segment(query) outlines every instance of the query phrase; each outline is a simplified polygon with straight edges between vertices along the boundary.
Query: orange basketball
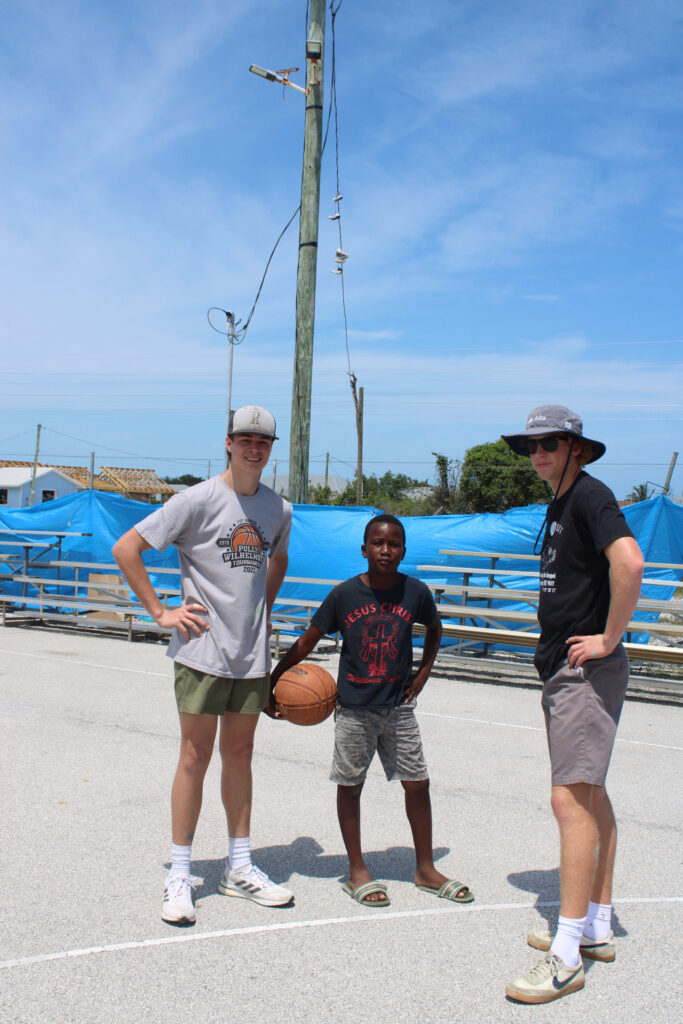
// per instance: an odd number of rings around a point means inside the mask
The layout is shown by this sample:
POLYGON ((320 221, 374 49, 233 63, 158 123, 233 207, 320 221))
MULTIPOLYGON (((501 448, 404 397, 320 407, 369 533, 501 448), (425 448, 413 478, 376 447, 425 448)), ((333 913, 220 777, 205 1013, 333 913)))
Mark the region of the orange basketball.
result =
POLYGON ((241 546, 252 546, 257 548, 261 548, 261 539, 256 529, 251 524, 242 524, 235 529, 232 535, 232 543, 234 551, 241 546))
POLYGON ((303 725, 313 725, 324 721, 332 712, 336 703, 337 689, 334 679, 329 672, 315 664, 304 662, 285 671, 276 684, 274 693, 276 705, 283 717, 294 724, 303 725))

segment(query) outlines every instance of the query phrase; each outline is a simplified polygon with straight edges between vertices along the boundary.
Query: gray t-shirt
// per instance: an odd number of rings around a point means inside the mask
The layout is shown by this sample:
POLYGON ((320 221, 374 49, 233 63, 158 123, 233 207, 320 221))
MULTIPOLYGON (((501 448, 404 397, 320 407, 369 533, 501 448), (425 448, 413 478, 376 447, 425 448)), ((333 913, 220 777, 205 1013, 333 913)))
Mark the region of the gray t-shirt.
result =
POLYGON ((241 495, 230 489, 220 475, 182 491, 134 527, 155 548, 162 551, 171 543, 178 549, 183 604, 200 603, 208 609, 209 630, 186 641, 177 629, 173 633, 167 651, 169 657, 192 668, 217 676, 240 679, 264 676, 270 669, 270 655, 266 631, 266 583, 267 557, 287 551, 292 517, 292 505, 262 483, 254 496, 241 495))

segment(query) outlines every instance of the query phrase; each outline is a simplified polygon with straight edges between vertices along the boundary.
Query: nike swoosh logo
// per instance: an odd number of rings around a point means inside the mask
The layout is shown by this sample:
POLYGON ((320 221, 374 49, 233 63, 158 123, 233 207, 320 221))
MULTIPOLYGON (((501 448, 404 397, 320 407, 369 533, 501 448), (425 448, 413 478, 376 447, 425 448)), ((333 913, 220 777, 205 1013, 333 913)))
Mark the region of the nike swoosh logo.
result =
POLYGON ((561 983, 557 977, 553 977, 553 988, 557 991, 561 991, 568 984, 575 979, 577 972, 576 972, 562 982, 561 983))

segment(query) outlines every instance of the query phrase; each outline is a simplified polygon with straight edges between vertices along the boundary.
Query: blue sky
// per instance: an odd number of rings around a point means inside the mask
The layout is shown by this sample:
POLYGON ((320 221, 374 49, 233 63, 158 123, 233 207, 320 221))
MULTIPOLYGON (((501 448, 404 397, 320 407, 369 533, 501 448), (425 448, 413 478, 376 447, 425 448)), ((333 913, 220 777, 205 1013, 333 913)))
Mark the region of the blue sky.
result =
MULTIPOLYGON (((663 483, 673 450, 681 451, 672 492, 683 491, 683 177, 683 10, 677 0, 436 1, 431 3, 343 0, 335 21, 340 180, 350 361, 365 397, 365 472, 392 470, 432 478, 434 450, 460 459, 467 448, 522 426, 528 409, 547 401, 568 405, 583 415, 586 433, 608 444, 598 474, 622 497, 639 482, 663 483)), ((32 458, 37 422, 42 424, 41 460, 96 465, 154 466, 162 475, 222 468, 228 346, 207 324, 206 309, 219 305, 246 319, 274 241, 299 203, 304 97, 248 74, 248 65, 303 68, 306 3, 251 0, 117 0, 6 0, 0 76, 3 129, 2 326, 0 458, 32 458)), ((338 276, 330 274, 338 241, 332 198, 336 191, 334 129, 323 158, 310 470, 320 474, 329 451, 331 473, 352 476, 356 441, 338 276)), ((279 420, 278 473, 287 472, 298 229, 296 221, 278 248, 246 338, 234 351, 233 406, 256 401, 270 408, 279 420)), ((324 100, 327 115, 332 36, 328 8, 324 100)))

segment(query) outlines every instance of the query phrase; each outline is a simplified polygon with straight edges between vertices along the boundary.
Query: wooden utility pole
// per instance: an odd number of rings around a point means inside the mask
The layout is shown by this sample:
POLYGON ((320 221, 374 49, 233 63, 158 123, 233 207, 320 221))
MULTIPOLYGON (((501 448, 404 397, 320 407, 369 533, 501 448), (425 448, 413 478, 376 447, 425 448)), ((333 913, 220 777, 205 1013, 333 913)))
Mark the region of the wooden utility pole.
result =
POLYGON ((326 490, 328 486, 329 474, 329 452, 326 453, 325 466, 324 483, 324 487, 326 490))
POLYGON ((229 433, 231 425, 231 401, 233 361, 235 338, 235 318, 233 312, 226 312, 227 326, 227 333, 229 345, 228 358, 227 386, 226 403, 226 420, 225 437, 222 442, 225 448, 224 463, 224 470, 228 469, 230 460, 227 448, 226 439, 229 433))
POLYGON ((92 491, 94 488, 94 479, 95 457, 95 452, 91 452, 90 469, 90 482, 89 486, 92 491))
POLYGON ((667 475, 663 489, 663 495, 667 495, 669 491, 670 485, 671 480, 678 456, 678 452, 674 451, 672 457, 667 475))
POLYGON ((37 428, 36 445, 31 477, 30 490, 29 505, 33 505, 34 500, 37 465, 39 457, 39 452, 40 438, 42 426, 38 423, 37 428))
POLYGON ((296 503, 306 503, 308 499, 308 467, 309 459, 313 352, 319 209, 320 176, 322 138, 325 7, 325 0, 311 0, 308 39, 306 45, 306 103, 303 160, 296 304, 296 331, 290 435, 289 479, 289 500, 296 503))
POLYGON ((364 389, 360 386, 358 402, 356 406, 357 432, 357 469, 356 492, 356 504, 361 505, 363 501, 363 409, 364 389))

